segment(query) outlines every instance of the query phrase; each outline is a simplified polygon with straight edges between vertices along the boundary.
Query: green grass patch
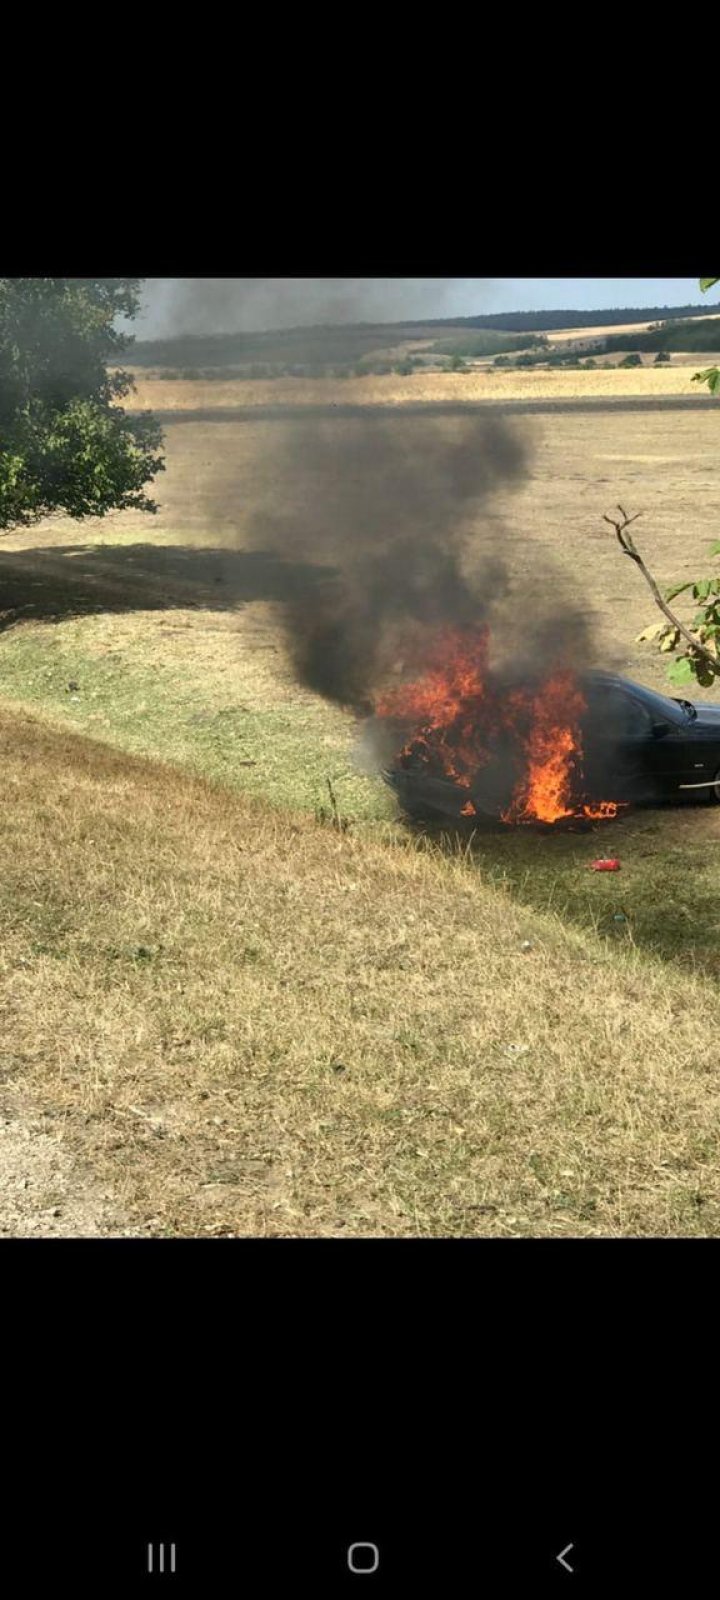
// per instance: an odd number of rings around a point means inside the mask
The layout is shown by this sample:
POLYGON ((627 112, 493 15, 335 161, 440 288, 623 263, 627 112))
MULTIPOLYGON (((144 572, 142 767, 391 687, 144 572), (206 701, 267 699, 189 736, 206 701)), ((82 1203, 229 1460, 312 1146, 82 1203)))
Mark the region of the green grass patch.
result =
POLYGON ((19 627, 0 639, 0 691, 5 702, 36 708, 53 722, 136 754, 150 755, 268 800, 273 805, 314 811, 328 806, 327 778, 332 781, 341 814, 353 819, 384 820, 395 815, 392 798, 380 781, 357 772, 353 760, 355 730, 349 716, 308 696, 285 697, 276 705, 253 703, 254 696, 244 696, 240 678, 235 689, 209 682, 203 668, 201 648, 192 663, 150 658, 152 653, 127 649, 95 655, 86 648, 96 619, 84 617, 56 625, 19 627))
MULTIPOLYGON (((30 624, 12 630, 0 640, 3 696, 7 701, 39 710, 49 721, 135 754, 148 755, 261 799, 272 807, 332 817, 327 783, 332 783, 341 819, 372 834, 399 821, 394 799, 381 781, 360 772, 354 763, 355 728, 350 716, 289 684, 279 673, 250 667, 250 656, 234 657, 228 673, 209 669, 201 636, 196 643, 190 626, 179 644, 144 623, 130 635, 113 634, 108 620, 85 616, 54 625, 30 624)), ((490 885, 505 888, 515 901, 594 934, 604 946, 635 947, 697 973, 720 974, 720 853, 717 848, 717 809, 701 806, 631 814, 590 834, 540 834, 524 828, 473 835, 431 831, 428 838, 443 850, 468 849, 468 860, 490 885), (618 874, 595 874, 589 868, 594 856, 618 853, 623 864, 618 874)), ((224 638, 215 659, 225 660, 224 638)), ((231 652, 235 636, 227 634, 227 654, 231 652)))

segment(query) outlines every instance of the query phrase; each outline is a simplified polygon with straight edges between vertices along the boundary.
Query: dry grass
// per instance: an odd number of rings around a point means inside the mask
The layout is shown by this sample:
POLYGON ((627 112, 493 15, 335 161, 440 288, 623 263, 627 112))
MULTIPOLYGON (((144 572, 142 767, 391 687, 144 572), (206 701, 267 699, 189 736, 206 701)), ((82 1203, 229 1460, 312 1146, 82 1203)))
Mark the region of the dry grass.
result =
POLYGON ((464 373, 416 372, 406 378, 393 374, 338 380, 331 378, 287 378, 225 381, 157 380, 136 372, 136 392, 131 401, 135 409, 152 409, 164 412, 237 408, 244 411, 275 406, 385 405, 391 407, 422 403, 547 400, 564 401, 582 398, 653 398, 680 396, 697 398, 707 392, 692 381, 693 373, 705 364, 701 354, 689 357, 687 365, 564 371, 483 369, 464 373))
MULTIPOLYGON (((389 797, 380 784, 354 775, 337 783, 343 809, 364 821, 342 838, 312 818, 328 773, 348 764, 353 730, 345 718, 293 684, 277 634, 284 575, 253 556, 250 520, 278 425, 254 421, 169 425, 160 517, 118 516, 80 527, 60 520, 3 541, 6 622, 27 618, 0 638, 6 805, 3 812, 2 1077, 63 1132, 82 1169, 138 1231, 294 1234, 718 1234, 716 1054, 719 812, 648 816, 621 825, 622 879, 587 873, 596 840, 517 838, 482 844, 467 862, 419 848, 386 820, 389 797), (628 914, 621 935, 610 926, 617 904, 628 914)), ((652 611, 644 588, 600 518, 618 500, 644 512, 637 540, 663 583, 697 570, 718 526, 717 415, 673 412, 533 418, 533 476, 478 529, 478 547, 502 539, 515 582, 527 589, 527 573, 593 613, 600 659, 664 688, 662 661, 631 642, 652 611)))
POLYGON ((139 1228, 159 1233, 331 1234, 640 1234, 717 1232, 720 1221, 716 1139, 720 1108, 712 1019, 717 987, 626 948, 612 949, 554 916, 525 909, 471 865, 400 841, 342 837, 300 814, 283 816, 222 790, 5 712, 1 719, 7 804, 3 820, 3 1075, 20 1079, 40 1110, 63 1121, 66 1141, 139 1228))
MULTIPOLYGON (((5 695, 36 700, 72 726, 85 726, 88 715, 98 716, 89 731, 106 736, 122 680, 132 672, 174 673, 178 693, 188 682, 197 713, 221 688, 222 703, 296 709, 300 718, 327 710, 291 682, 278 634, 279 604, 300 576, 288 549, 286 567, 254 555, 253 516, 269 476, 277 508, 289 508, 297 487, 272 477, 275 439, 288 423, 250 417, 240 422, 169 422, 166 427, 167 471, 157 483, 162 508, 155 519, 128 512, 81 525, 62 518, 3 539, 4 606, 44 624, 34 641, 38 672, 27 674, 33 649, 11 634, 2 643, 5 695), (66 680, 84 671, 86 655, 116 668, 116 680, 105 699, 69 701, 66 680), (75 623, 42 620, 61 617, 79 595, 114 612, 75 623), (49 646, 68 667, 66 676, 52 674, 49 646)), ((494 550, 499 537, 514 584, 526 594, 529 559, 536 589, 586 607, 592 622, 599 662, 666 688, 663 658, 633 639, 654 614, 651 598, 601 517, 619 502, 644 514, 636 529, 638 544, 661 583, 668 584, 703 569, 720 520, 717 456, 720 410, 571 413, 511 420, 527 439, 531 454, 529 478, 518 488, 500 495, 476 530, 476 550, 494 550)), ((151 698, 142 719, 135 719, 135 737, 156 739, 151 698)), ((341 721, 330 711, 327 732, 340 737, 341 721)))

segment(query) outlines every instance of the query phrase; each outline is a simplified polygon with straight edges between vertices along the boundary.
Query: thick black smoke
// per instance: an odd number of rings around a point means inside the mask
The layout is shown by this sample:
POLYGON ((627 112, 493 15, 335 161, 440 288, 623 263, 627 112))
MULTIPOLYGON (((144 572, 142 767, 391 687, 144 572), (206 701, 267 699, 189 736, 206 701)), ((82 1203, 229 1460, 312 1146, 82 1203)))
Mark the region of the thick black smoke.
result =
POLYGON ((546 554, 540 560, 529 546, 523 572, 523 628, 518 627, 510 577, 502 556, 503 528, 494 510, 494 495, 522 482, 529 468, 529 446, 517 424, 501 416, 396 414, 389 412, 288 423, 274 442, 265 491, 246 531, 248 546, 318 567, 323 575, 316 585, 284 606, 288 648, 299 681, 321 695, 363 715, 371 712, 377 690, 392 677, 416 673, 438 629, 488 622, 500 641, 511 638, 507 661, 518 676, 539 676, 558 655, 588 654, 582 618, 554 604, 546 554))
MULTIPOLYGON (((519 595, 517 573, 502 558, 507 531, 497 512, 497 497, 525 481, 531 465, 528 434, 516 421, 498 413, 359 408, 353 413, 329 407, 327 418, 311 417, 299 407, 292 418, 268 423, 266 459, 255 461, 250 510, 243 525, 244 548, 285 560, 288 573, 314 570, 318 581, 306 583, 283 605, 288 651, 299 682, 363 716, 371 713, 377 692, 392 680, 420 672, 439 628, 490 624, 500 669, 524 679, 539 677, 561 657, 587 661, 590 654, 582 615, 560 601, 548 556, 525 535, 519 595)), ((458 279, 155 280, 157 305, 165 307, 165 331, 172 333, 398 319, 443 314, 458 279)), ((225 498, 243 502, 246 488, 238 471, 238 482, 225 485, 225 498)), ((492 284, 477 279, 478 290, 492 291, 492 284)))

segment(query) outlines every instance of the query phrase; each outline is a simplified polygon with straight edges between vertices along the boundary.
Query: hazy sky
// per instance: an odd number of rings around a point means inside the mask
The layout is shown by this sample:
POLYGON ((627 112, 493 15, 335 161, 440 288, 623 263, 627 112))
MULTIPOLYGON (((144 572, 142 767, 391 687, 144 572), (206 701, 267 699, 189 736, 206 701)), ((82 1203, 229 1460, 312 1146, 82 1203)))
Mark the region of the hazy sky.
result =
MULTIPOLYGON (((143 291, 143 311, 133 330, 139 338, 161 337, 181 333, 253 331, 326 322, 387 321, 431 317, 447 317, 519 310, 580 309, 704 304, 697 278, 584 278, 286 279, 146 279, 143 291)), ((708 308, 716 309, 717 290, 708 296, 708 308)))

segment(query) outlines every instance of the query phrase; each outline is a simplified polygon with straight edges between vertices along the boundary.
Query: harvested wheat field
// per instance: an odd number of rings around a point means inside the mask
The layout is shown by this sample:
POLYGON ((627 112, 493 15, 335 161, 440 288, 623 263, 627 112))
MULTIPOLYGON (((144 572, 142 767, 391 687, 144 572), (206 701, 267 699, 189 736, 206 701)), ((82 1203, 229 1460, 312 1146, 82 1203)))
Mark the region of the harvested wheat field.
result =
POLYGON ((464 373, 416 372, 404 378, 394 374, 347 378, 341 382, 329 377, 232 380, 180 380, 152 378, 139 371, 135 373, 136 391, 131 403, 134 409, 151 409, 163 414, 175 411, 208 411, 232 408, 250 410, 269 407, 371 405, 398 407, 415 404, 432 404, 526 401, 552 401, 678 397, 707 399, 706 393, 692 379, 705 358, 697 354, 687 358, 688 365, 673 364, 666 367, 602 368, 591 370, 510 371, 486 369, 464 373))
MULTIPOLYGON (((60 519, 4 539, 0 714, 7 794, 1 836, 3 897, 0 1225, 7 1232, 311 1235, 717 1234, 720 1230, 715 1015, 720 971, 720 807, 637 813, 611 826, 623 873, 610 879, 587 870, 611 834, 541 838, 523 831, 472 841, 419 840, 398 823, 388 790, 353 762, 354 719, 296 682, 286 654, 281 618, 288 595, 310 594, 317 576, 288 550, 272 558, 257 547, 257 516, 288 419, 248 416, 247 392, 285 385, 239 384, 247 412, 235 421, 169 421, 158 518, 127 513, 84 525, 60 519), (332 826, 326 779, 331 778, 345 831, 332 826)), ((663 660, 633 640, 654 614, 650 598, 601 517, 619 501, 642 515, 636 539, 662 584, 700 571, 718 525, 718 409, 682 409, 682 402, 652 411, 603 410, 511 419, 527 435, 528 475, 497 495, 477 531, 477 552, 501 542, 518 600, 535 581, 588 610, 598 662, 663 689, 663 660)), ((276 478, 274 500, 292 510, 299 486, 276 478)), ((532 376, 576 382, 578 373, 532 376)), ((674 368, 640 378, 676 379, 674 368)))
MULTIPOLYGON (((617 337, 622 334, 635 335, 646 332, 653 326, 652 322, 643 321, 634 323, 594 325, 580 328, 548 331, 546 336, 550 344, 559 344, 592 338, 617 337)), ((713 320, 720 315, 709 308, 704 315, 705 320, 713 320)))

